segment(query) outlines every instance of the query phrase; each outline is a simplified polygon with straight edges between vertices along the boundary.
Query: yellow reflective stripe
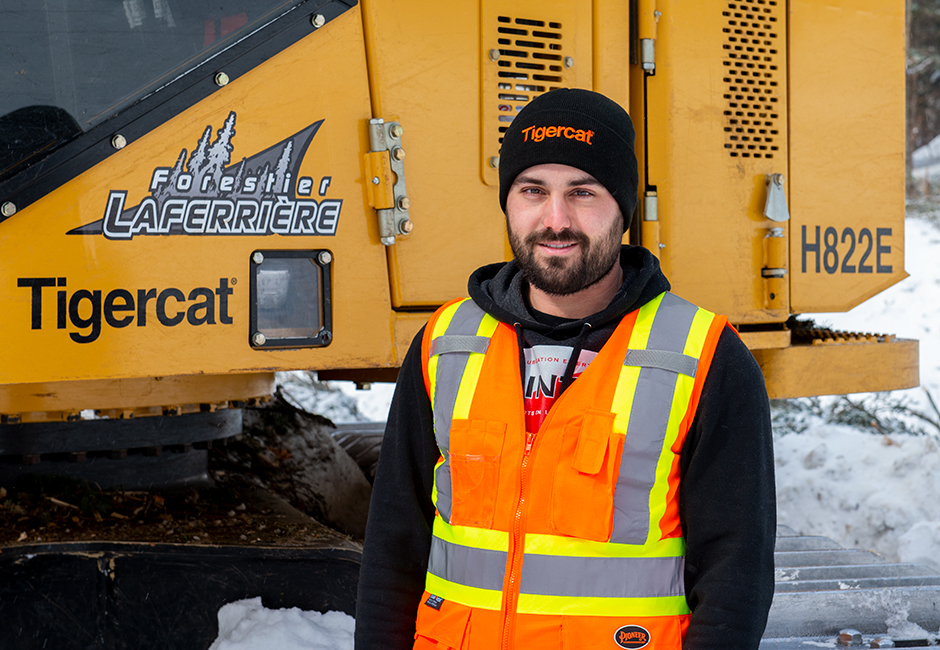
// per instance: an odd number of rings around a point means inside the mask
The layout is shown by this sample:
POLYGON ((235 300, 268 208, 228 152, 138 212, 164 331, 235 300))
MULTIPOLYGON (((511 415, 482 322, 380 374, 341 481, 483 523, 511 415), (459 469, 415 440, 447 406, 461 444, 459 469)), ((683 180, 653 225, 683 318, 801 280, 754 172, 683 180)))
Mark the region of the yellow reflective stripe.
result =
POLYGON ((435 516, 433 527, 433 535, 444 541, 465 546, 495 551, 508 552, 509 542, 509 534, 504 531, 448 524, 440 516, 435 516))
MULTIPOLYGON (((467 419, 485 356, 483 353, 470 353, 467 363, 457 394, 454 407, 453 419, 467 419)), ((499 321, 486 313, 477 331, 477 335, 492 338, 499 321)))
POLYGON ((635 545, 593 541, 569 537, 544 534, 527 534, 525 540, 525 553, 530 554, 578 557, 636 558, 645 557, 679 557, 685 555, 686 545, 684 538, 673 538, 652 541, 644 545, 635 545))
POLYGON ((520 594, 517 603, 517 612, 525 614, 602 616, 633 616, 637 617, 658 616, 672 616, 689 614, 690 610, 685 596, 669 596, 645 598, 618 598, 550 596, 527 594, 520 594))
MULTIPOLYGON (((649 510, 650 516, 648 542, 652 542, 661 535, 660 524, 667 508, 669 484, 668 478, 672 470, 674 455, 670 450, 678 438, 680 426, 687 413, 695 382, 694 378, 679 373, 674 391, 662 452, 657 463, 655 481, 649 495, 649 510)), ((708 328, 714 315, 702 309, 698 309, 693 319, 684 349, 684 354, 700 358, 708 328)))
POLYGON ((665 513, 668 501, 669 477, 675 456, 671 450, 678 437, 680 425, 686 414, 695 380, 691 377, 679 374, 677 378, 662 450, 658 460, 655 475, 655 480, 649 495, 649 509, 650 517, 647 542, 654 542, 662 533, 660 523, 665 513))
POLYGON ((658 296, 641 307, 638 311, 638 315, 633 329, 628 347, 631 349, 646 349, 648 345, 648 341, 655 317, 657 311, 661 304, 663 299, 666 294, 664 293, 658 296))
MULTIPOLYGON (((434 323, 431 334, 431 340, 445 333, 457 309, 464 301, 460 301, 446 308, 439 316, 434 323)), ((434 402, 436 391, 438 357, 432 354, 428 360, 428 374, 430 382, 430 392, 429 396, 433 411, 434 402)))
MULTIPOLYGON (((648 541, 653 542, 662 532, 658 526, 666 512, 669 486, 668 480, 673 464, 674 454, 669 452, 679 436, 679 428, 688 411, 695 382, 694 378, 679 373, 674 393, 662 453, 657 464, 655 481, 650 493, 649 509, 650 515, 649 534, 648 541)), ((684 348, 684 353, 700 359, 707 332, 715 314, 699 308, 694 316, 684 348)))
POLYGON ((501 610, 502 591, 496 590, 487 590, 458 584, 428 573, 426 577, 425 589, 430 593, 444 599, 456 602, 467 606, 490 610, 501 610))
MULTIPOLYGON (((641 368, 634 366, 622 366, 612 403, 612 410, 615 414, 613 430, 618 433, 625 433, 628 425, 641 368)), ((640 308, 635 323, 628 346, 629 349, 646 349, 653 322, 657 311, 666 293, 658 296, 640 308)))
POLYGON ((635 395, 641 368, 636 366, 622 366, 612 403, 612 410, 616 413, 613 425, 613 431, 622 434, 626 432, 635 395))
MULTIPOLYGON (((574 557, 607 557, 614 558, 645 557, 677 557, 685 555, 686 545, 684 538, 672 538, 652 541, 644 545, 635 545, 593 541, 558 535, 528 533, 525 537, 525 554, 552 555, 574 557)), ((433 535, 444 541, 465 546, 495 551, 508 552, 509 534, 503 531, 449 524, 436 515, 433 526, 433 535)))
POLYGON ((715 314, 703 309, 699 309, 694 317, 684 351, 684 353, 697 359, 701 357, 707 335, 715 314))

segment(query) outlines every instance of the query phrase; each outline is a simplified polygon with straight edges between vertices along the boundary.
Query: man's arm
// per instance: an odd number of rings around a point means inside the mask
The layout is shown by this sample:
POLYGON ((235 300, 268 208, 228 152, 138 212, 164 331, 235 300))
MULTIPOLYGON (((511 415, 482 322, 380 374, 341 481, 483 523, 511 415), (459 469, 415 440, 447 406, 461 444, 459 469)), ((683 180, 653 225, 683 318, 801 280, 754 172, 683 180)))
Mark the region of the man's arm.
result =
POLYGON ((732 329, 726 328, 720 337, 695 418, 681 456, 680 513, 687 542, 686 577, 687 598, 693 613, 684 646, 685 650, 757 650, 773 595, 773 555, 776 526, 774 464, 769 406, 763 376, 754 358, 732 329))
POLYGON ((434 441, 431 408, 424 385, 421 362, 421 330, 414 340, 403 362, 390 410, 376 475, 366 532, 357 598, 355 646, 358 650, 405 650, 413 648, 416 612, 423 591, 430 546, 434 509, 430 496, 433 482, 433 469, 440 453, 434 441))

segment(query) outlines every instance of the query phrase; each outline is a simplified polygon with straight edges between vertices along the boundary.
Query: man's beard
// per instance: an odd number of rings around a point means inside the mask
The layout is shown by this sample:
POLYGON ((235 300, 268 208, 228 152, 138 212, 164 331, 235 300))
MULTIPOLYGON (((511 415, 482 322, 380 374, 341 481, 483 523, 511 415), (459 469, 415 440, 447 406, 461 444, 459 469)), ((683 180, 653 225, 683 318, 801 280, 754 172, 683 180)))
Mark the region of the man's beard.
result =
POLYGON ((524 279, 535 288, 547 294, 560 296, 573 294, 596 284, 619 262, 622 235, 621 222, 615 220, 607 234, 593 242, 582 232, 568 229, 558 232, 547 230, 532 232, 523 239, 516 235, 509 226, 507 218, 507 228, 511 249, 524 279), (570 243, 577 243, 580 254, 577 259, 571 260, 558 257, 548 257, 541 263, 536 258, 536 249, 540 243, 570 243))

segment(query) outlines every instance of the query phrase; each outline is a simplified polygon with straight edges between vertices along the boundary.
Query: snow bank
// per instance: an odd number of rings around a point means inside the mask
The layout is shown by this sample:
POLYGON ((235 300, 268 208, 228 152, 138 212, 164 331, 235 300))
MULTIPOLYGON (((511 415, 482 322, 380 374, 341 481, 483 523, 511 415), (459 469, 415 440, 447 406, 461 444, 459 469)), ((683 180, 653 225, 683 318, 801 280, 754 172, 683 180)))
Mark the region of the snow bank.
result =
POLYGON ((940 569, 940 473, 932 470, 940 465, 940 448, 932 437, 903 435, 891 436, 865 433, 842 425, 818 424, 801 433, 778 436, 775 441, 778 511, 778 521, 806 534, 831 537, 844 546, 876 550, 891 560, 924 563, 940 569))
POLYGON ((324 614, 304 611, 296 608, 272 610, 264 607, 260 597, 225 604, 218 613, 219 636, 208 650, 353 650, 354 618, 340 612, 331 611, 324 614))

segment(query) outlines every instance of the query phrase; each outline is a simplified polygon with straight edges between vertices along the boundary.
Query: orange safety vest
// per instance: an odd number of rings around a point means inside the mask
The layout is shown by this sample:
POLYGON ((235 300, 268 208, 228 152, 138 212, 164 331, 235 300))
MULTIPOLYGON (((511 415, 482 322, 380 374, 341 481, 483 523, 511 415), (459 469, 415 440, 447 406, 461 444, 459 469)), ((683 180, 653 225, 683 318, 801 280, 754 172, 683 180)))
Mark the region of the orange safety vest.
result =
POLYGON ((438 310, 427 325, 423 342, 424 378, 433 409, 435 437, 442 454, 435 468, 432 498, 436 508, 424 594, 417 611, 415 650, 448 648, 473 650, 619 649, 680 650, 690 616, 684 588, 685 543, 678 513, 679 459, 717 342, 728 320, 697 307, 667 292, 625 316, 594 360, 552 406, 538 432, 526 432, 518 345, 514 328, 495 319, 468 299, 454 301, 438 310))

